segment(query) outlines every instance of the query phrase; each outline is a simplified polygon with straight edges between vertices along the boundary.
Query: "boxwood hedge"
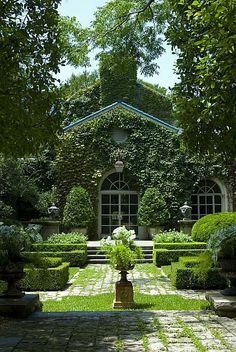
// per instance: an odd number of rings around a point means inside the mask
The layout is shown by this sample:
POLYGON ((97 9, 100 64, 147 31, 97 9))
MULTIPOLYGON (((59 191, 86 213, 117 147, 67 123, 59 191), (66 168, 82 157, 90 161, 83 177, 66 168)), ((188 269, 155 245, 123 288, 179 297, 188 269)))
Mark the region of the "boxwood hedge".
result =
POLYGON ((165 248, 161 249, 155 249, 153 252, 153 260, 155 265, 160 266, 169 265, 173 262, 177 262, 180 256, 196 256, 203 252, 205 250, 201 249, 194 249, 188 248, 190 249, 183 249, 169 250, 165 248))
POLYGON ((69 263, 63 263, 59 266, 54 268, 38 268, 34 267, 30 268, 24 268, 26 275, 21 281, 20 279, 19 285, 23 290, 34 291, 40 290, 41 291, 55 290, 59 290, 63 289, 68 281, 69 277, 69 263))

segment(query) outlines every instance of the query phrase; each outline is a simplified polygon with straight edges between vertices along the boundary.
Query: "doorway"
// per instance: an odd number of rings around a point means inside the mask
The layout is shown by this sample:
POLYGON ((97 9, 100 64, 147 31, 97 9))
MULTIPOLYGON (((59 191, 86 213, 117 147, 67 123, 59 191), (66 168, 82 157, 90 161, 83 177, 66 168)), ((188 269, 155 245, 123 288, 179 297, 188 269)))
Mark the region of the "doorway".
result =
POLYGON ((131 190, 128 182, 124 178, 124 174, 115 172, 106 177, 102 184, 101 188, 100 197, 100 232, 101 236, 106 235, 111 235, 113 231, 116 227, 122 226, 126 226, 127 229, 135 230, 135 233, 138 234, 137 216, 138 208, 138 193, 131 190))

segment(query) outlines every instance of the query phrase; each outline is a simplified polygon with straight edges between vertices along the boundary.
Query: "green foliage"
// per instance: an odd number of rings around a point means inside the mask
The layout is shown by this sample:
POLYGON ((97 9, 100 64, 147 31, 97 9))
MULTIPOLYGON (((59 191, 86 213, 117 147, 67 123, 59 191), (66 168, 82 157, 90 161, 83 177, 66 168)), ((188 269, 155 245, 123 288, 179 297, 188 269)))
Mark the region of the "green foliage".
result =
POLYGON ((40 243, 37 243, 32 245, 32 250, 39 252, 43 251, 45 252, 49 251, 50 252, 56 251, 54 252, 63 251, 67 251, 78 250, 82 250, 86 251, 87 247, 87 245, 83 243, 76 244, 72 243, 73 244, 61 243, 53 243, 44 242, 40 243))
POLYGON ((25 268, 34 268, 32 267, 41 268, 49 268, 56 267, 62 264, 62 259, 58 257, 44 257, 38 252, 23 252, 22 255, 29 263, 30 264, 25 264, 25 268))
POLYGON ((40 193, 39 192, 37 204, 36 202, 35 207, 35 208, 40 211, 40 214, 45 215, 49 215, 48 213, 48 209, 52 204, 56 204, 58 200, 58 196, 55 189, 52 189, 52 190, 40 193))
POLYGON ((14 210, 12 206, 8 205, 7 205, 2 201, 0 201, 0 221, 6 220, 12 218, 14 214, 14 210))
POLYGON ((231 225, 236 224, 236 213, 232 212, 221 213, 211 214, 210 214, 203 217, 198 220, 194 225, 192 231, 192 237, 194 241, 208 241, 213 233, 224 228, 226 228, 231 225))
POLYGON ((77 232, 73 232, 71 233, 64 233, 54 234, 47 239, 47 243, 58 244, 75 244, 86 243, 87 237, 83 234, 77 232))
POLYGON ((236 127, 235 121, 236 109, 235 101, 236 89, 235 85, 236 71, 235 40, 235 22, 236 6, 234 1, 222 0, 199 1, 191 0, 176 1, 168 0, 171 10, 168 20, 169 24, 167 32, 167 38, 178 53, 177 65, 177 72, 180 78, 180 82, 176 84, 174 93, 177 117, 183 128, 183 135, 188 146, 195 150, 208 150, 215 153, 216 149, 220 153, 224 152, 227 157, 235 157, 235 149, 236 127))
POLYGON ((135 59, 127 53, 117 53, 119 54, 107 55, 103 55, 100 62, 100 66, 99 71, 100 71, 101 93, 101 100, 102 106, 106 106, 111 104, 119 100, 122 100, 134 106, 135 102, 136 85, 137 77, 137 69, 135 59))
POLYGON ((58 15, 57 8, 60 0, 42 1, 36 7, 33 1, 20 0, 12 1, 2 0, 0 4, 0 20, 1 32, 0 45, 2 49, 0 56, 0 67, 5 68, 1 71, 0 94, 1 152, 5 154, 10 155, 21 155, 37 151, 42 144, 54 143, 56 139, 54 132, 59 127, 58 122, 51 110, 53 102, 55 98, 54 92, 55 88, 55 75, 58 71, 58 66, 61 55, 59 48, 58 27, 58 15))
POLYGON ((60 93, 63 98, 67 101, 73 99, 73 100, 77 98, 79 99, 81 95, 81 90, 87 90, 87 88, 93 86, 98 80, 98 75, 97 71, 90 72, 84 71, 82 74, 78 75, 72 74, 70 78, 64 83, 60 86, 60 93))
POLYGON ((35 291, 39 290, 41 291, 60 290, 64 288, 68 280, 69 276, 69 263, 62 263, 60 266, 51 268, 26 268, 24 269, 26 276, 19 282, 19 286, 24 290, 29 291, 35 291))
POLYGON ((58 251, 49 252, 51 251, 42 252, 44 251, 40 252, 41 257, 42 256, 49 257, 56 257, 54 256, 61 258, 63 262, 67 262, 71 265, 69 266, 77 266, 81 267, 86 263, 87 257, 87 252, 84 250, 77 250, 65 251, 61 250, 61 252, 58 248, 58 251))
POLYGON ((37 228, 31 227, 24 229, 21 227, 13 225, 9 226, 4 225, 0 225, 0 265, 5 266, 11 263, 19 262, 23 260, 21 253, 24 250, 29 250, 33 242, 41 241, 42 239, 38 232, 37 228))
POLYGON ((217 264, 218 258, 231 258, 235 257, 236 251, 236 224, 234 224, 220 229, 211 234, 210 238, 208 242, 208 249, 211 251, 212 259, 215 265, 217 264))
POLYGON ((203 242, 176 242, 172 243, 168 242, 154 242, 153 247, 155 249, 164 249, 164 248, 169 250, 174 249, 206 249, 207 245, 207 243, 203 242))
POLYGON ((92 222, 94 218, 94 214, 89 196, 88 192, 84 188, 80 186, 74 186, 70 191, 66 199, 66 203, 63 214, 63 222, 65 226, 72 227, 86 227, 92 222))
MULTIPOLYGON (((178 219, 179 205, 190 199, 193 185, 206 175, 220 177, 225 176, 226 170, 220 161, 202 156, 200 161, 197 157, 189 156, 187 152, 182 150, 178 137, 166 129, 135 114, 126 112, 121 107, 105 114, 100 118, 86 123, 64 134, 61 141, 61 145, 56 162, 58 174, 58 189, 60 193, 60 207, 63 208, 66 196, 74 185, 80 185, 88 191, 95 211, 97 210, 99 187, 102 177, 106 172, 112 169, 118 153, 125 163, 124 177, 132 181, 134 189, 142 194, 147 187, 155 187, 160 190, 170 213, 170 219, 174 222, 178 219), (128 132, 128 140, 118 148, 112 137, 112 129, 117 126, 124 129, 128 132)), ((93 232, 97 231, 94 224, 93 232)))
POLYGON ((89 64, 88 52, 89 50, 89 42, 88 40, 89 30, 82 27, 75 17, 60 16, 58 24, 60 44, 60 50, 61 54, 67 62, 67 63, 76 67, 81 66, 85 66, 89 64))
POLYGON ((192 268, 187 268, 183 266, 178 263, 172 263, 171 268, 171 281, 172 285, 179 289, 218 289, 226 287, 226 281, 219 273, 219 269, 216 268, 208 270, 204 279, 204 281, 199 280, 196 276, 192 268))
POLYGON ((101 250, 105 252, 111 266, 119 270, 127 271, 133 269, 137 261, 137 259, 141 259, 143 256, 141 248, 135 245, 134 240, 136 237, 134 230, 127 230, 124 225, 123 227, 119 227, 114 230, 112 236, 112 241, 110 237, 106 239, 101 240, 101 250))
POLYGON ((139 224, 145 226, 154 227, 157 225, 162 225, 166 223, 170 219, 170 215, 167 204, 164 199, 164 198, 157 188, 151 187, 153 188, 147 188, 140 202, 138 212, 138 220, 139 224))
POLYGON ((195 249, 191 248, 185 249, 177 249, 169 250, 165 248, 161 249, 155 249, 153 252, 153 260, 154 262, 157 266, 168 265, 174 262, 178 261, 179 257, 184 256, 196 256, 203 252, 203 249, 195 249))
POLYGON ((193 241, 190 235, 186 234, 181 231, 180 232, 176 230, 170 230, 168 231, 160 232, 153 237, 153 241, 156 243, 160 242, 161 243, 180 243, 193 242, 193 241))

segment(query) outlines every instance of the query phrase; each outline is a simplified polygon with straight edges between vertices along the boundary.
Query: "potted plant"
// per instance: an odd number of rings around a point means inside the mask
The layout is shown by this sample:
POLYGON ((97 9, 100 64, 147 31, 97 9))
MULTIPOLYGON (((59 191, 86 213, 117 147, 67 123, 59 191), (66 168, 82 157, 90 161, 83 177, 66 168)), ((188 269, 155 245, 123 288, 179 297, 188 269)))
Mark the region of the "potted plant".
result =
POLYGON ((113 305, 114 308, 128 308, 134 306, 133 293, 133 287, 131 282, 127 280, 128 271, 133 269, 138 259, 140 259, 143 257, 141 248, 137 247, 134 242, 136 236, 134 230, 127 230, 124 225, 123 227, 119 227, 114 230, 112 236, 105 239, 101 240, 101 250, 105 251, 106 255, 109 260, 110 265, 115 269, 120 271, 121 278, 116 284, 116 292, 115 299, 113 305))
POLYGON ((149 235, 153 235, 163 230, 163 225, 165 225, 166 221, 170 219, 170 214, 168 210, 167 205, 162 195, 157 188, 153 187, 151 188, 147 188, 141 200, 138 211, 138 221, 139 225, 149 227, 149 235))
POLYGON ((220 265, 222 275, 226 277, 229 283, 229 287, 220 292, 225 295, 236 295, 236 225, 231 225, 227 227, 219 230, 213 233, 210 238, 208 244, 208 248, 211 252, 212 258, 214 265, 220 265))
POLYGON ((80 232, 86 234, 88 225, 93 221, 94 217, 94 213, 89 195, 87 191, 83 187, 79 186, 76 186, 71 189, 66 199, 66 204, 64 208, 63 217, 63 222, 65 226, 69 227, 72 232, 80 232))
POLYGON ((17 288, 16 283, 19 280, 24 277, 23 266, 24 268, 24 259, 22 256, 21 252, 29 250, 33 241, 34 242, 41 240, 41 236, 39 235, 36 227, 29 227, 25 230, 21 227, 13 225, 10 226, 0 225, 0 280, 7 281, 8 287, 1 297, 21 297, 25 294, 17 288))

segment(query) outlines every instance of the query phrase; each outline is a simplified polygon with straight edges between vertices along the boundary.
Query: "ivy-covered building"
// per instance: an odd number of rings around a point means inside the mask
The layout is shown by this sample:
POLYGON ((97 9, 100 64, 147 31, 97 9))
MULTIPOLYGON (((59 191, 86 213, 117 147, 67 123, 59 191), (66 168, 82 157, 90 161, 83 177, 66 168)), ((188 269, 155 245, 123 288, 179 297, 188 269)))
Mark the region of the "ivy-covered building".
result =
MULTIPOLYGON (((157 188, 165 204, 166 216, 162 221, 166 228, 175 227, 181 216, 179 208, 187 200, 192 207, 193 218, 197 219, 205 214, 233 210, 233 195, 231 179, 227 168, 218 160, 211 157, 192 155, 183 146, 181 142, 181 131, 171 122, 171 108, 166 115, 158 112, 166 104, 161 104, 160 95, 152 91, 148 94, 148 89, 136 81, 136 71, 126 67, 122 60, 123 69, 116 73, 117 65, 113 71, 103 66, 100 72, 100 82, 95 85, 96 92, 95 106, 91 99, 84 99, 84 104, 80 103, 79 107, 70 103, 68 110, 71 116, 69 125, 65 127, 57 157, 58 183, 62 208, 65 203, 65 198, 73 186, 80 185, 88 191, 92 201, 96 218, 89 231, 91 237, 98 238, 111 233, 115 227, 124 225, 135 230, 140 238, 145 238, 145 227, 139 224, 138 215, 140 201, 146 190, 151 187, 157 188), (84 107, 90 100, 90 107, 84 107), (123 166, 123 172, 117 169, 123 166)), ((94 94, 94 88, 89 88, 87 98, 94 94)))

